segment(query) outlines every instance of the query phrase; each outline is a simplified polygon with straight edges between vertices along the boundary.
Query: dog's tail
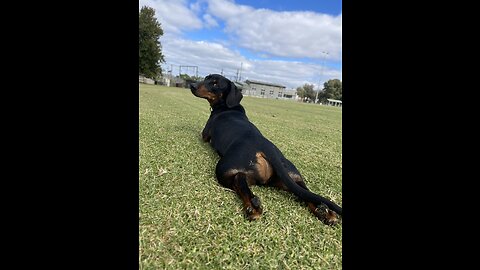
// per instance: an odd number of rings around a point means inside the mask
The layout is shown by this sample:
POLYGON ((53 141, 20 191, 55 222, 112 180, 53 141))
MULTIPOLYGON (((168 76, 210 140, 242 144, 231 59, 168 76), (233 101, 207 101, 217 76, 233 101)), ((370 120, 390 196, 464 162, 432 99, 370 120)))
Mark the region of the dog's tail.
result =
MULTIPOLYGON (((284 156, 280 152, 275 146, 271 151, 265 150, 266 158, 270 163, 274 170, 277 175, 290 191, 297 196, 305 201, 313 203, 317 205, 324 204, 331 210, 335 212, 340 215, 342 215, 342 208, 333 202, 321 196, 311 192, 305 189, 300 186, 291 178, 286 169, 282 163, 280 157, 284 156)), ((271 149, 270 147, 267 148, 271 149)))

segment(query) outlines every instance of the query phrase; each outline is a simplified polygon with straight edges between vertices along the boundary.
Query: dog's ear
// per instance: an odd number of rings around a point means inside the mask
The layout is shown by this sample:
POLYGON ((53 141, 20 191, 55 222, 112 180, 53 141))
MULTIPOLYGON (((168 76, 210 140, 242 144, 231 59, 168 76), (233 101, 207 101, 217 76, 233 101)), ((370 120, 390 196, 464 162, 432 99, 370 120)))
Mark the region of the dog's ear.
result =
POLYGON ((231 88, 229 93, 226 98, 226 104, 228 108, 231 108, 239 105, 241 100, 243 97, 242 93, 241 92, 235 85, 233 82, 230 82, 230 86, 231 88))

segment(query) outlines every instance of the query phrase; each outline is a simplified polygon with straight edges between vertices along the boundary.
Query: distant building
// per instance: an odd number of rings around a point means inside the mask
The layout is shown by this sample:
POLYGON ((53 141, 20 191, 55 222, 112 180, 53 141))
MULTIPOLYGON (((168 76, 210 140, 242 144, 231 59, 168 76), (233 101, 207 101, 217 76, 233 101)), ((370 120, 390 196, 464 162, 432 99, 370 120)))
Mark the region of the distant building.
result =
POLYGON ((170 85, 168 86, 174 87, 187 88, 188 85, 186 81, 182 78, 178 77, 175 77, 170 80, 170 85))
POLYGON ((139 83, 150 84, 155 84, 155 81, 142 75, 139 75, 139 83))
POLYGON ((162 85, 169 86, 171 85, 171 78, 168 76, 162 76, 158 79, 157 83, 158 85, 162 85))
POLYGON ((242 93, 247 96, 252 96, 264 98, 285 99, 296 99, 296 90, 287 90, 285 86, 278 84, 272 83, 253 80, 247 80, 243 83, 240 83, 244 86, 242 88, 242 93))
POLYGON ((338 100, 331 99, 327 99, 327 105, 339 107, 342 107, 342 101, 338 100))

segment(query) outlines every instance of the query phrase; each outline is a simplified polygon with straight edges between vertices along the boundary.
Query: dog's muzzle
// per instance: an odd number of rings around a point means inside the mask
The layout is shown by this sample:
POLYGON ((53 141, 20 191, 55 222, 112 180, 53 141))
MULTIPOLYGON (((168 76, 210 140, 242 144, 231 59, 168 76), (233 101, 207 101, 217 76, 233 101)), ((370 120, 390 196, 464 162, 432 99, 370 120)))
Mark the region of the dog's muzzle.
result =
POLYGON ((193 94, 195 95, 198 87, 198 83, 192 83, 189 85, 192 93, 193 94))

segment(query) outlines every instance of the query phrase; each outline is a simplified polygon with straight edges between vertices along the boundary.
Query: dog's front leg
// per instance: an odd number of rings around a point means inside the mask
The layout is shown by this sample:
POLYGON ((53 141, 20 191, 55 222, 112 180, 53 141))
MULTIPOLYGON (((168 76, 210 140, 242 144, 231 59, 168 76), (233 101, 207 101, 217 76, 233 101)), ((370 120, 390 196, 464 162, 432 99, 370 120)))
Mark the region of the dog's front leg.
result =
POLYGON ((202 140, 205 142, 210 142, 211 138, 211 126, 210 121, 208 121, 204 129, 203 130, 201 136, 202 134, 202 140))

